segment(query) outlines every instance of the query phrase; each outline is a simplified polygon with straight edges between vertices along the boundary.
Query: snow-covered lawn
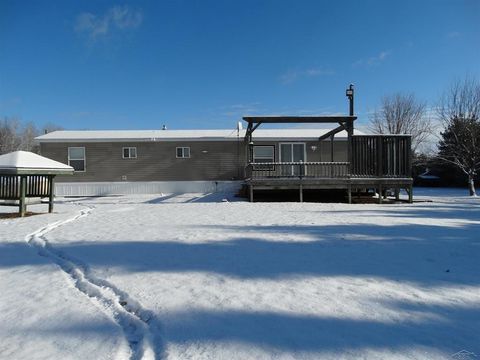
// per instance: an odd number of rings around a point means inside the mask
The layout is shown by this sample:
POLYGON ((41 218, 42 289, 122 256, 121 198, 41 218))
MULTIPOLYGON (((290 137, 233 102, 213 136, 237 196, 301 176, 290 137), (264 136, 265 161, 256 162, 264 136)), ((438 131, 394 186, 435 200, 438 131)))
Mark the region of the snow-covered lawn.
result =
POLYGON ((433 201, 395 205, 384 204, 248 203, 216 195, 123 196, 98 198, 64 199, 56 208, 56 213, 17 219, 0 219, 0 359, 124 359, 133 358, 200 359, 451 359, 453 354, 463 349, 480 355, 480 200, 464 196, 465 190, 418 189, 415 198, 433 201))

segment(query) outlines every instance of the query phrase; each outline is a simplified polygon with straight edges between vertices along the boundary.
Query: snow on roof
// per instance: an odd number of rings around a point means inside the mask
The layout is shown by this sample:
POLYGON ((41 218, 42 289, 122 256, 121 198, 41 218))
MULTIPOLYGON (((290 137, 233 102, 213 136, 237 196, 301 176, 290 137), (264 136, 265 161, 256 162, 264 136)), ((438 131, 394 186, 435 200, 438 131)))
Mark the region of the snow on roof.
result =
MULTIPOLYGON (((37 137, 36 140, 41 143, 48 142, 104 142, 127 141, 172 141, 179 140, 202 141, 219 141, 236 140, 245 136, 245 129, 239 131, 235 130, 91 130, 69 131, 56 131, 37 137)), ((277 139, 282 140, 291 139, 316 140, 320 136, 331 130, 329 129, 313 129, 315 128, 301 129, 296 128, 294 129, 259 129, 254 131, 253 136, 254 140, 270 140, 277 139)), ((342 138, 346 139, 347 135, 344 130, 335 136, 337 138, 342 138)), ((356 130, 355 134, 361 134, 361 132, 356 130)))
POLYGON ((58 162, 31 152, 21 151, 16 151, 4 155, 0 155, 0 173, 18 174, 21 173, 25 174, 29 172, 36 172, 36 173, 44 171, 47 173, 68 173, 73 172, 73 168, 60 162, 58 162))

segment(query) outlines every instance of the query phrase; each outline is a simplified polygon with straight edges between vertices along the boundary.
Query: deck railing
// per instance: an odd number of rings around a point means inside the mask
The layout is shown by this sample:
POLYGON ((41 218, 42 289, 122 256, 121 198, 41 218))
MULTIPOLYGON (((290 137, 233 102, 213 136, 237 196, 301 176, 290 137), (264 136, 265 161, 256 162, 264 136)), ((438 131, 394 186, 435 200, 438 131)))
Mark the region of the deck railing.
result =
POLYGON ((399 135, 356 135, 352 137, 352 176, 357 177, 379 177, 390 178, 411 177, 411 137, 399 135))
POLYGON ((252 163, 246 166, 246 179, 252 179, 281 178, 345 178, 349 177, 349 162, 269 162, 267 163, 252 163))
POLYGON ((351 162, 285 162, 251 163, 246 167, 246 179, 287 178, 407 178, 411 178, 411 137, 407 135, 356 135, 351 137, 351 162))

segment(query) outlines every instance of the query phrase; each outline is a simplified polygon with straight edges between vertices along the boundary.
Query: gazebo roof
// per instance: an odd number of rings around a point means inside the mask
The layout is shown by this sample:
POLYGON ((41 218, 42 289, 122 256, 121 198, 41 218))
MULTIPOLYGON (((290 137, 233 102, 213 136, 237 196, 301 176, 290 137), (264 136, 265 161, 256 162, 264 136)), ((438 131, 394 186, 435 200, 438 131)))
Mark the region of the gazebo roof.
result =
POLYGON ((73 173, 73 168, 65 164, 50 159, 31 152, 23 151, 16 151, 11 153, 0 155, 0 174, 17 175, 32 175, 39 174, 46 175, 69 174, 73 173))

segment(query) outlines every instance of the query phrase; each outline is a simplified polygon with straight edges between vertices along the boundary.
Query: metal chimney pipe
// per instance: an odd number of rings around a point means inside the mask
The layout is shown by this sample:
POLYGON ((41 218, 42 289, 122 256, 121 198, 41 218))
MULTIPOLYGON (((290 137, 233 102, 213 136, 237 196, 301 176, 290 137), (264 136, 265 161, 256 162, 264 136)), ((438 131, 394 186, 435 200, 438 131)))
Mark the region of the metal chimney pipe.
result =
POLYGON ((348 97, 349 101, 349 114, 350 116, 354 116, 354 85, 352 84, 350 84, 346 91, 346 96, 348 97))

